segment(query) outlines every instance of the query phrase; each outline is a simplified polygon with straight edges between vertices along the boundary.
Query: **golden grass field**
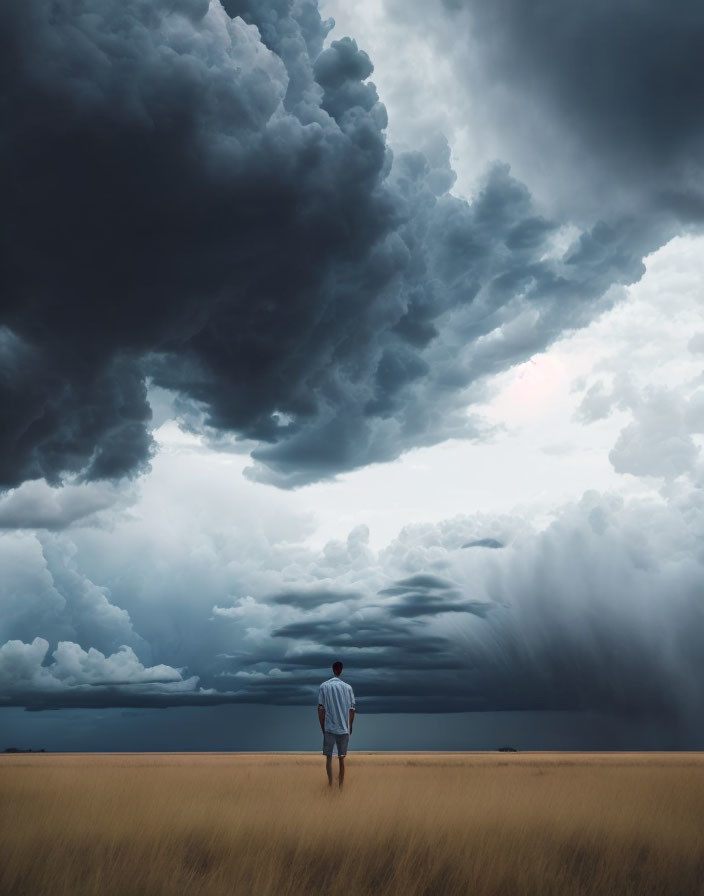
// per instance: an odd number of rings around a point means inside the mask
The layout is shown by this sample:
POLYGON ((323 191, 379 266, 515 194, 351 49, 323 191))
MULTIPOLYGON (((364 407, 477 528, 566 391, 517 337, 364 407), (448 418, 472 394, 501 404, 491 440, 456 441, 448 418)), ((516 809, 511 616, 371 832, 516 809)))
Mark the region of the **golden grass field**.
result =
POLYGON ((349 753, 344 791, 328 790, 322 756, 307 754, 123 754, 5 755, 0 757, 0 893, 4 896, 104 894, 255 894, 261 896, 364 894, 515 896, 525 894, 642 896, 646 894, 704 894, 704 757, 698 754, 487 754, 415 754, 349 753))

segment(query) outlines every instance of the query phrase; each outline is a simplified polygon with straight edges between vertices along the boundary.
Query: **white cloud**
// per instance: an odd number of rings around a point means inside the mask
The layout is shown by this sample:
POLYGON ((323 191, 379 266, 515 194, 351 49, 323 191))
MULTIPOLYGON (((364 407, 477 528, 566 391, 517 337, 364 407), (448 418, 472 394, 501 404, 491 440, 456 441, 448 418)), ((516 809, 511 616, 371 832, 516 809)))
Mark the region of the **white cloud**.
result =
POLYGON ((78 640, 106 649, 113 649, 123 643, 136 645, 139 641, 128 613, 112 602, 109 590, 93 581, 77 568, 75 557, 77 549, 71 540, 59 536, 19 531, 0 535, 0 643, 7 638, 31 639, 38 635, 54 642, 64 639, 78 640))
POLYGON ((704 331, 694 334, 688 343, 688 349, 694 353, 704 353, 704 331))
POLYGON ((62 529, 79 520, 85 521, 89 517, 118 503, 124 504, 129 495, 128 489, 109 482, 98 482, 66 485, 58 488, 49 486, 43 479, 24 482, 21 486, 0 495, 0 529, 37 528, 62 529))
POLYGON ((616 471, 641 476, 662 477, 668 481, 692 470, 699 456, 699 448, 692 439, 687 412, 689 408, 677 394, 667 390, 653 390, 639 401, 634 409, 634 419, 621 432, 609 456, 616 471))
POLYGON ((92 647, 85 651, 78 644, 63 641, 59 643, 53 654, 54 662, 49 668, 52 675, 68 686, 120 684, 136 684, 162 682, 182 682, 182 676, 178 670, 163 664, 147 668, 142 665, 132 649, 128 646, 124 645, 115 653, 107 657, 92 647))
POLYGON ((45 639, 37 637, 30 644, 17 640, 11 640, 0 646, 0 689, 6 701, 26 698, 31 702, 33 697, 80 701, 80 696, 90 693, 93 698, 108 689, 123 696, 142 697, 146 695, 164 696, 198 691, 198 677, 184 679, 180 671, 164 664, 145 668, 131 648, 125 645, 112 655, 106 656, 92 647, 85 651, 76 643, 61 640, 52 655, 54 661, 47 665, 45 659, 49 651, 49 644, 45 639))

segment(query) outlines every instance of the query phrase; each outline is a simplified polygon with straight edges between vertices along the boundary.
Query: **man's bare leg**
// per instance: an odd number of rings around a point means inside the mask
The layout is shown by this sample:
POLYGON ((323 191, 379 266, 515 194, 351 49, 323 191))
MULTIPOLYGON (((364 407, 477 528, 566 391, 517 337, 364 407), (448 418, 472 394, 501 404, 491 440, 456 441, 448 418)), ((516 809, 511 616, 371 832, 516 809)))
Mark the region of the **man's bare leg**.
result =
POLYGON ((341 790, 343 786, 345 770, 344 757, 338 757, 339 761, 339 787, 341 790))
POLYGON ((328 780, 329 786, 332 787, 333 783, 332 758, 332 756, 326 756, 326 769, 328 780))

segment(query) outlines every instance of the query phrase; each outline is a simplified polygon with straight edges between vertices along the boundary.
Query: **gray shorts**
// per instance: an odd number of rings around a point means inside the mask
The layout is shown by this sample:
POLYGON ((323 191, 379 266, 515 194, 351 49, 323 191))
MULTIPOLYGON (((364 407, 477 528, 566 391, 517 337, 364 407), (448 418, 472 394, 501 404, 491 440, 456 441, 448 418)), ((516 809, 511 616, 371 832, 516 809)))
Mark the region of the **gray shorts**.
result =
POLYGON ((322 753, 327 756, 332 756, 334 746, 337 745, 338 756, 342 758, 346 755, 350 736, 349 734, 336 734, 325 730, 324 735, 322 753))

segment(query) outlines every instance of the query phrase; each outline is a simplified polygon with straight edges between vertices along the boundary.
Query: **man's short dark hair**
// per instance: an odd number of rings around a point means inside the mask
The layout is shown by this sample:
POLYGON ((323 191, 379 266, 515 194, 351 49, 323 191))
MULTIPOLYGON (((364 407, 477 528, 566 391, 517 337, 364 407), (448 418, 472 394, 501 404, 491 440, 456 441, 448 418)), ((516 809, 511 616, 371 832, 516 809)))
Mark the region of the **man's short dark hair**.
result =
POLYGON ((332 664, 332 671, 333 671, 335 675, 339 675, 341 672, 343 668, 343 664, 342 662, 338 660, 332 664))

